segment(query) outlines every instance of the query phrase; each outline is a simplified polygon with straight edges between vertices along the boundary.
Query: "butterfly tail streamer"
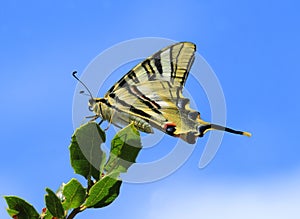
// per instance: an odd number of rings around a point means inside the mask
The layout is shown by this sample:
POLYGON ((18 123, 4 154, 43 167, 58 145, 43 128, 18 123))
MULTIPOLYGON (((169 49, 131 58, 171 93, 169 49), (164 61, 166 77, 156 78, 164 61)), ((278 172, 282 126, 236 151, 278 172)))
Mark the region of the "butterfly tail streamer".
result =
POLYGON ((230 128, 215 124, 205 124, 207 125, 203 125, 199 127, 199 137, 203 137, 204 134, 208 131, 212 130, 216 130, 223 131, 235 134, 242 135, 249 137, 251 137, 252 134, 248 132, 236 130, 230 128))

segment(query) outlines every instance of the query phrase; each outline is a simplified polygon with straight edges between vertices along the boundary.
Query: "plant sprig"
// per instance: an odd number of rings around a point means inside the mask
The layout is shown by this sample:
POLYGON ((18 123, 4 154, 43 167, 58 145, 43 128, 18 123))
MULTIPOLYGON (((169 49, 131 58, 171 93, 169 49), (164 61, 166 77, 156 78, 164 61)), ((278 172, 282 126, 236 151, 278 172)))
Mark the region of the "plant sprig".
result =
POLYGON ((45 203, 45 207, 40 214, 31 204, 17 196, 4 196, 8 206, 7 211, 10 216, 15 219, 73 219, 78 214, 89 208, 101 208, 110 204, 115 201, 119 194, 122 181, 119 174, 126 172, 135 161, 141 148, 141 142, 139 133, 132 124, 119 131, 111 141, 111 147, 109 157, 101 148, 101 144, 106 141, 105 133, 96 122, 88 122, 77 129, 72 136, 71 143, 69 147, 71 164, 76 174, 83 176, 87 182, 85 188, 77 179, 73 178, 68 182, 60 187, 55 194, 51 189, 46 188, 45 203))

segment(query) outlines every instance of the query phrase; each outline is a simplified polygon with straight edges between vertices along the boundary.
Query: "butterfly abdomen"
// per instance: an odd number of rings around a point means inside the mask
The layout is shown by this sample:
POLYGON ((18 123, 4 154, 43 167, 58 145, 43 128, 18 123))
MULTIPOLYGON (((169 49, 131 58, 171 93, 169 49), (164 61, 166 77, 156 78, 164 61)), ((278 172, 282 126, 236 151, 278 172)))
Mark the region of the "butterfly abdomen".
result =
POLYGON ((111 121, 110 122, 114 124, 123 126, 128 124, 133 123, 138 130, 147 133, 153 133, 153 131, 152 127, 147 121, 140 117, 135 115, 120 111, 115 111, 112 115, 111 121))
POLYGON ((150 124, 144 120, 136 116, 132 115, 131 114, 130 118, 129 118, 132 123, 133 121, 133 123, 137 129, 143 132, 149 133, 153 133, 153 130, 150 124))

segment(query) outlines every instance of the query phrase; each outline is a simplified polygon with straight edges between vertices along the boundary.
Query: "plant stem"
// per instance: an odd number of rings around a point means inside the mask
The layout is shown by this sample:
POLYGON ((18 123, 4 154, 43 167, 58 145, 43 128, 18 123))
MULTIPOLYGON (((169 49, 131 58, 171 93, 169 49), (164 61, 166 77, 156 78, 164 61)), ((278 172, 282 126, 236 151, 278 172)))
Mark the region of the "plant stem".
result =
POLYGON ((80 207, 74 209, 73 210, 67 217, 67 219, 73 219, 80 211, 81 213, 80 207))

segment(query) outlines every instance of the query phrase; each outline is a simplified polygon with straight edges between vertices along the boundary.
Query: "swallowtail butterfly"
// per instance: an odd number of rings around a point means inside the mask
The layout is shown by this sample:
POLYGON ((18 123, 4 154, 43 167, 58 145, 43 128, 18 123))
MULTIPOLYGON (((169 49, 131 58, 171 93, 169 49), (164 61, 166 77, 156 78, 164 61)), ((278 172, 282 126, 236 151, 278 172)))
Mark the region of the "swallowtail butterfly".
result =
POLYGON ((147 133, 153 133, 153 128, 157 129, 171 136, 178 137, 190 144, 194 144, 197 138, 203 136, 208 130, 220 130, 236 134, 244 135, 251 137, 250 133, 236 130, 218 125, 209 123, 202 120, 199 112, 190 108, 189 103, 189 99, 183 96, 182 91, 195 57, 196 45, 189 42, 180 42, 162 49, 146 59, 137 65, 120 79, 117 83, 110 88, 103 98, 94 98, 87 87, 78 79, 75 71, 73 75, 90 93, 89 108, 95 115, 93 119, 100 118, 109 122, 119 127, 133 123, 138 130, 147 133))

